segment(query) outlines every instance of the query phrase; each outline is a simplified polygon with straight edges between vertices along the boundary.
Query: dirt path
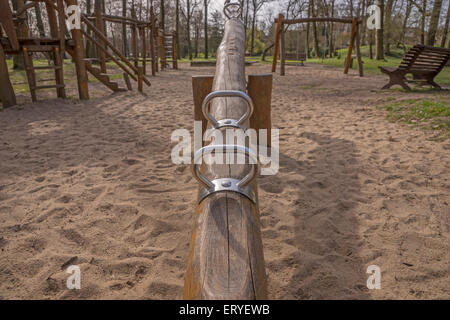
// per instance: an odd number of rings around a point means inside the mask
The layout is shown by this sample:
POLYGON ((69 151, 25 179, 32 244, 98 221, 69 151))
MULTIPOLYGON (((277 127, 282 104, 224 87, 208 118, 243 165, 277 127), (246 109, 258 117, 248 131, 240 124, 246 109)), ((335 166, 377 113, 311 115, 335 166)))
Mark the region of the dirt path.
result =
MULTIPOLYGON (((144 97, 134 92, 113 95, 99 86, 91 93, 96 98, 87 102, 51 100, 11 108, 0 113, 0 298, 15 298, 131 298, 142 299, 181 298, 197 187, 188 167, 173 165, 170 160, 170 133, 177 128, 193 129, 193 107, 190 76, 201 74, 212 74, 215 68, 191 68, 183 64, 182 70, 159 73, 144 97), (79 265, 82 273, 82 290, 66 290, 66 267, 70 264, 79 265)), ((424 97, 449 99, 449 93, 410 93, 377 91, 386 81, 385 77, 344 76, 340 70, 308 65, 304 68, 287 67, 287 77, 275 75, 273 95, 273 126, 280 129, 280 173, 259 179, 262 231, 271 299, 364 298, 450 298, 450 208, 450 142, 428 141, 426 132, 387 122, 381 106, 389 101, 424 97), (382 273, 381 290, 367 290, 368 265, 379 265, 382 273)), ((269 65, 248 67, 248 73, 268 73, 269 65)))

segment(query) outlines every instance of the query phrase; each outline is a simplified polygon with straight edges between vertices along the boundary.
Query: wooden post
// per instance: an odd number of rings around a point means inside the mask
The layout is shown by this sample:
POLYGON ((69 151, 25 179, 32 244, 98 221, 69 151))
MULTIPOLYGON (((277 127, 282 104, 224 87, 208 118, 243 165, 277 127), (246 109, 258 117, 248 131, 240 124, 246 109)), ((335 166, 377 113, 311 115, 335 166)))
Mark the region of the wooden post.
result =
POLYGON ((138 91, 142 93, 143 91, 143 67, 137 67, 138 73, 137 72, 138 80, 138 91))
POLYGON ((126 84, 128 90, 131 91, 132 91, 132 87, 129 77, 128 73, 124 72, 123 74, 124 80, 126 84))
POLYGON ((13 18, 10 6, 8 1, 0 1, 0 23, 5 31, 7 37, 13 50, 17 52, 21 49, 20 48, 13 20, 13 18))
POLYGON ((284 18, 283 14, 279 14, 277 22, 276 30, 275 35, 275 39, 274 52, 272 66, 272 72, 276 72, 277 58, 279 47, 279 39, 281 30, 283 27, 283 18, 284 18))
MULTIPOLYGON (((260 221, 257 198, 255 203, 239 193, 226 191, 211 194, 198 204, 195 213, 195 220, 191 240, 187 269, 185 278, 184 299, 267 299, 267 289, 265 268, 260 227, 260 221)), ((216 72, 213 87, 213 91, 232 89, 245 92, 245 33, 243 23, 238 19, 230 19, 225 22, 224 35, 217 52, 216 72)), ((221 97, 213 100, 210 109, 211 114, 218 120, 227 118, 232 119, 239 119, 247 108, 246 104, 242 99, 221 97)), ((248 164, 202 164, 201 171, 212 177, 227 177, 240 179, 251 169, 248 164)), ((255 179, 248 187, 256 193, 257 187, 255 179)), ((244 124, 248 127, 250 123, 248 119, 244 124)), ((211 145, 218 144, 214 140, 211 145)))
POLYGON ((363 77, 363 65, 360 47, 360 25, 361 24, 357 23, 356 32, 356 37, 355 41, 356 41, 355 45, 356 49, 356 52, 358 63, 359 76, 362 77, 363 77))
POLYGON ((173 69, 178 69, 177 58, 177 41, 176 32, 173 32, 172 37, 172 53, 173 65, 173 69))
MULTIPOLYGON (((54 62, 55 66, 60 66, 60 68, 54 70, 55 76, 55 81, 57 85, 64 85, 63 60, 62 58, 63 52, 56 48, 53 50, 54 62)), ((48 16, 50 31, 52 38, 60 38, 60 33, 57 20, 56 11, 53 6, 46 2, 46 8, 48 16)), ((57 90, 57 96, 64 99, 66 98, 65 87, 59 87, 55 90, 57 90)), ((24 56, 26 53, 24 50, 24 56)), ((34 71, 31 72, 34 73, 34 71)))
POLYGON ((151 62, 152 76, 156 76, 156 66, 157 64, 155 50, 155 45, 154 41, 155 37, 155 20, 154 16, 153 7, 151 7, 150 10, 151 21, 150 30, 150 48, 151 62))
POLYGON ((357 25, 357 19, 356 17, 352 19, 350 42, 349 47, 345 64, 345 67, 344 74, 347 74, 350 66, 350 61, 354 43, 355 42, 355 38, 357 25))
POLYGON ((160 55, 161 70, 164 70, 166 66, 166 62, 165 47, 165 40, 163 30, 160 30, 159 39, 160 51, 159 49, 160 55))
POLYGON ((284 28, 281 28, 280 35, 280 43, 281 45, 280 50, 281 48, 280 53, 281 57, 280 58, 280 75, 283 76, 285 75, 285 60, 286 56, 285 47, 285 35, 284 28))
MULTIPOLYGON (((80 29, 72 29, 71 31, 73 39, 75 43, 74 50, 74 55, 75 67, 77 75, 78 89, 79 93, 79 97, 81 100, 85 100, 89 99, 88 81, 88 77, 85 63, 84 58, 84 53, 85 53, 82 34, 80 29)), ((67 6, 73 5, 77 5, 77 0, 66 0, 67 6)))
POLYGON ((141 40, 141 53, 142 59, 143 73, 146 74, 146 67, 147 51, 146 42, 145 27, 140 27, 139 29, 141 40))
POLYGON ((204 116, 201 107, 204 99, 212 90, 214 76, 210 75, 205 76, 192 76, 193 99, 194 101, 194 121, 202 121, 202 138, 207 126, 207 120, 204 116))
POLYGON ((135 67, 138 67, 138 54, 137 43, 137 39, 136 24, 132 24, 131 26, 132 38, 132 46, 134 62, 135 67))
POLYGON ((271 146, 271 106, 272 84, 272 74, 259 74, 257 75, 248 75, 248 83, 247 87, 249 96, 252 98, 254 106, 254 111, 250 119, 250 128, 255 129, 258 133, 258 140, 259 138, 259 129, 267 129, 267 146, 271 146))
MULTIPOLYGON (((94 10, 95 10, 96 23, 96 27, 103 35, 104 31, 104 24, 102 16, 102 4, 101 0, 95 0, 95 6, 94 10)), ((100 67, 102 73, 107 73, 106 64, 106 59, 105 54, 102 50, 98 48, 100 46, 104 47, 105 45, 103 41, 97 35, 96 39, 99 44, 97 47, 97 55, 99 59, 100 67)))
POLYGON ((4 108, 16 105, 16 97, 9 77, 8 68, 6 62, 6 58, 3 49, 2 45, 0 45, 0 99, 2 103, 4 108))

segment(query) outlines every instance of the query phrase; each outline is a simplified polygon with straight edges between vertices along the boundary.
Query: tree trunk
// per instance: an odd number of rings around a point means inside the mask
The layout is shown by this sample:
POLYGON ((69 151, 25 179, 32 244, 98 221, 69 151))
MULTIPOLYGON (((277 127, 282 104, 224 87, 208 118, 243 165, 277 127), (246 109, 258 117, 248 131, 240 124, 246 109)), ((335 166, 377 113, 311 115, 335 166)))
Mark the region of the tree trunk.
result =
POLYGON ((192 60, 192 52, 191 45, 190 26, 191 19, 190 4, 190 0, 186 0, 187 10, 186 14, 187 22, 187 36, 188 48, 188 52, 189 60, 192 60))
POLYGON ((41 38, 45 38, 45 31, 41 13, 40 4, 38 3, 35 7, 35 11, 36 17, 37 27, 39 31, 39 34, 41 38))
POLYGON ((434 3, 431 15, 428 34, 427 45, 432 46, 434 46, 439 20, 442 4, 442 0, 435 0, 434 3))
MULTIPOLYGON (((160 0, 160 28, 163 35, 165 34, 165 9, 164 0, 160 0)), ((189 15, 189 10, 188 13, 189 15)))
POLYGON ((378 0, 378 7, 379 5, 381 11, 380 18, 380 26, 381 28, 376 30, 376 54, 375 59, 378 60, 384 60, 384 50, 383 41, 384 15, 384 0, 378 0))
POLYGON ((179 6, 180 8, 179 0, 176 0, 176 8, 175 12, 176 18, 175 26, 176 38, 176 43, 177 57, 180 57, 180 50, 179 31, 179 25, 180 21, 179 16, 179 6))
MULTIPOLYGON (((251 30, 251 41, 250 52, 250 56, 253 56, 254 48, 254 44, 255 30, 256 16, 256 12, 255 5, 253 5, 252 25, 251 30)), ((253 3, 255 2, 254 0, 253 3)))
MULTIPOLYGON (((309 21, 306 25, 306 51, 308 60, 310 57, 311 59, 310 49, 309 51, 310 45, 309 41, 310 35, 310 25, 309 21)), ((311 16, 311 8, 312 7, 308 6, 308 18, 312 17, 311 16)))
POLYGON ((441 42, 441 47, 445 47, 446 42, 448 33, 449 26, 450 14, 450 4, 449 2, 449 7, 447 8, 447 12, 445 24, 443 32, 443 34, 441 42))
MULTIPOLYGON (((122 34, 123 50, 123 54, 126 58, 128 56, 127 39, 127 31, 126 24, 123 23, 122 26, 122 34)), ((127 0, 122 0, 122 16, 125 17, 126 17, 127 13, 127 0)))
POLYGON ((399 41, 405 48, 405 37, 407 25, 407 22, 409 18, 412 8, 412 3, 411 1, 407 1, 407 5, 405 14, 402 27, 402 31, 400 37, 400 41, 399 41))
POLYGON ((421 14, 422 12, 421 21, 421 29, 420 42, 421 44, 425 44, 425 32, 426 14, 427 4, 427 0, 422 0, 422 7, 421 14))
POLYGON ((392 12, 393 0, 387 0, 386 7, 385 5, 384 25, 384 44, 385 48, 384 50, 385 54, 389 55, 390 53, 390 43, 392 19, 392 12))
POLYGON ((204 0, 204 53, 205 59, 208 59, 208 0, 204 0))
MULTIPOLYGON (((17 31, 18 37, 27 37, 28 35, 28 29, 26 23, 26 21, 28 21, 26 12, 25 12, 20 16, 24 18, 24 22, 19 24, 17 31)), ((15 54, 17 55, 13 55, 13 69, 18 70, 22 70, 24 69, 24 65, 23 56, 22 54, 15 54)), ((23 7, 24 5, 24 0, 12 0, 13 8, 16 11, 23 7)))
MULTIPOLYGON (((317 31, 317 26, 315 22, 312 23, 313 29, 313 36, 314 46, 315 56, 318 57, 319 57, 320 53, 319 47, 319 43, 317 31)), ((310 5, 311 15, 312 17, 316 17, 314 6, 314 0, 310 0, 309 5, 310 5)))

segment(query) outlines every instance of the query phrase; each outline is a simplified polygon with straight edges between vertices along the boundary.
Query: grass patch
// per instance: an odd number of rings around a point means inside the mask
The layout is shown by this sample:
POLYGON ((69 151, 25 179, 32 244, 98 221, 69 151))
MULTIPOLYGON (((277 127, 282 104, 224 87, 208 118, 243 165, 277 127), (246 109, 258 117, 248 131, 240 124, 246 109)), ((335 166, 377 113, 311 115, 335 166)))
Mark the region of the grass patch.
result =
POLYGON ((450 104, 446 100, 439 101, 435 101, 423 99, 408 99, 386 105, 387 119, 392 122, 400 122, 408 124, 413 127, 417 127, 424 130, 431 130, 436 131, 436 135, 432 139, 443 140, 450 138, 450 104))

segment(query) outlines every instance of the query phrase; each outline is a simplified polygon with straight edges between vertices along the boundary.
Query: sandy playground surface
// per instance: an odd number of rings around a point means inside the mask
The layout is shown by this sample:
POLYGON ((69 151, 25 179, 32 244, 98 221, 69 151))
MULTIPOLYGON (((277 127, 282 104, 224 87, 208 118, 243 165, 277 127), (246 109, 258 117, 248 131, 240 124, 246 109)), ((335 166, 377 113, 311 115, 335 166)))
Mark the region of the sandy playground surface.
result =
MULTIPOLYGON (((28 95, 20 96, 21 106, 0 111, 0 298, 39 299, 181 299, 197 189, 188 167, 170 163, 171 131, 181 127, 193 129, 192 75, 213 74, 215 68, 193 68, 181 63, 181 70, 161 72, 154 78, 146 96, 131 92, 112 94, 97 83, 90 87, 93 98, 88 101, 51 99, 30 105, 28 95), (81 268, 82 290, 66 290, 67 266, 75 264, 81 268)), ((388 80, 385 76, 357 77, 355 73, 345 76, 341 70, 311 65, 303 67, 287 67, 287 77, 275 75, 272 101, 273 127, 280 129, 280 170, 277 175, 259 178, 262 233, 268 281, 269 298, 274 299, 409 299, 450 298, 450 141, 429 141, 427 132, 386 121, 383 106, 389 101, 416 98, 450 98, 449 92, 413 93, 376 91, 388 80), (366 268, 373 264, 381 267, 381 290, 368 290, 366 268)), ((247 73, 268 73, 269 65, 247 67, 247 73)))

